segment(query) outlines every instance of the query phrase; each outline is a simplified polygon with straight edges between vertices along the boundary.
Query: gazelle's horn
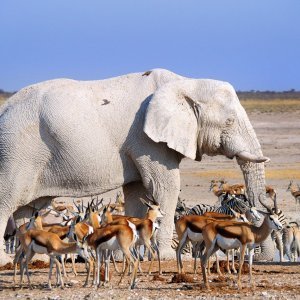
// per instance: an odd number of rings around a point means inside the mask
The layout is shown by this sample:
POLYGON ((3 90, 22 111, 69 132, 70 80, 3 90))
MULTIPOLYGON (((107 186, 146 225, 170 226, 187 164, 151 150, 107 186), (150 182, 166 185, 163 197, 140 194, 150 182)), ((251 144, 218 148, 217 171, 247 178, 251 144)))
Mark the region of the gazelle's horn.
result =
MULTIPOLYGON (((142 198, 139 198, 139 199, 142 203, 150 208, 151 208, 151 205, 146 201, 142 198)), ((147 198, 150 200, 148 197, 147 198)))
POLYGON ((277 200, 277 196, 275 193, 274 199, 274 203, 275 213, 278 214, 279 212, 277 200))
POLYGON ((273 214, 272 208, 262 201, 261 198, 262 192, 259 196, 259 201, 261 204, 261 205, 265 207, 270 214, 273 214))
POLYGON ((159 203, 154 199, 153 195, 150 195, 146 194, 146 198, 155 205, 157 205, 158 207, 159 203))

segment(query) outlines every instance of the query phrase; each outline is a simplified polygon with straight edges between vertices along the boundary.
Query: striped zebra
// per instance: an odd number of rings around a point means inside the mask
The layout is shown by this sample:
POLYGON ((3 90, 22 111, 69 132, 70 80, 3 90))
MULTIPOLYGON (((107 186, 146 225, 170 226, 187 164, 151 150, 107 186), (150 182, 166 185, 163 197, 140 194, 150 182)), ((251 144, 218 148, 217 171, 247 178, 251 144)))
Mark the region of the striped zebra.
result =
POLYGON ((221 201, 221 206, 210 205, 206 204, 199 204, 190 209, 189 213, 187 214, 202 215, 207 212, 216 212, 229 215, 233 215, 232 209, 233 211, 240 213, 244 213, 251 207, 250 203, 246 197, 246 201, 242 200, 238 197, 234 195, 226 194, 221 201))

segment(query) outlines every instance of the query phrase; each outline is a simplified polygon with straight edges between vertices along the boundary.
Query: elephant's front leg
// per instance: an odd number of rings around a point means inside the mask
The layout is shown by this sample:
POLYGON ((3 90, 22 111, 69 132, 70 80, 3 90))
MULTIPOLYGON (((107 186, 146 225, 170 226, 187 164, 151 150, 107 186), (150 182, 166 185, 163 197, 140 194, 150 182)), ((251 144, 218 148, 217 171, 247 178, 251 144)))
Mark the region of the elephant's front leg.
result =
POLYGON ((154 200, 160 204, 161 208, 166 214, 159 222, 160 229, 158 230, 157 239, 160 255, 162 259, 175 259, 175 252, 171 247, 171 243, 173 234, 174 222, 174 215, 180 189, 179 161, 176 161, 176 157, 170 162, 171 159, 174 154, 169 152, 167 158, 169 161, 168 165, 164 165, 161 158, 157 157, 145 156, 139 157, 136 161, 137 167, 141 175, 144 188, 142 188, 141 183, 129 184, 124 189, 125 198, 126 208, 126 213, 130 213, 132 209, 138 217, 145 217, 145 209, 139 200, 139 196, 136 195, 133 190, 140 191, 140 194, 147 192, 147 194, 153 196, 154 200), (131 193, 135 197, 128 197, 131 193))

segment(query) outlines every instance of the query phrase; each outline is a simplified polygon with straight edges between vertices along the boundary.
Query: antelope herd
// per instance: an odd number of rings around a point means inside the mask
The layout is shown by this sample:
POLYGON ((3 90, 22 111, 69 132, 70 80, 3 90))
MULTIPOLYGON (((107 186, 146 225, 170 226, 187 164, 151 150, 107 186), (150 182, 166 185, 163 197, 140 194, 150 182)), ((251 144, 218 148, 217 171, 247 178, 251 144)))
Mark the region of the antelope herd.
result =
MULTIPOLYGON (((159 219, 164 217, 164 213, 153 197, 141 201, 148 209, 147 213, 143 219, 124 215, 124 203, 121 193, 117 193, 116 203, 103 204, 103 199, 93 199, 84 206, 84 202, 73 201, 73 205, 61 205, 53 201, 51 207, 44 212, 36 211, 27 223, 13 230, 7 230, 7 240, 11 243, 5 247, 8 253, 13 249, 11 242, 13 236, 17 239, 14 263, 14 282, 16 282, 17 267, 20 263, 20 287, 22 287, 25 272, 30 289, 32 286, 29 271, 29 263, 36 253, 49 255, 50 263, 47 286, 51 289, 52 265, 56 265, 56 284, 64 288, 64 279, 66 275, 65 260, 70 254, 73 275, 77 276, 74 254, 78 255, 85 261, 86 275, 84 286, 92 285, 98 287, 110 281, 111 277, 109 266, 112 261, 117 272, 121 273, 120 284, 129 270, 131 274, 129 289, 135 288, 138 271, 142 272, 141 261, 141 248, 148 250, 150 265, 147 273, 151 274, 151 269, 155 256, 157 256, 159 274, 162 274, 159 249, 156 239, 156 234, 159 227, 159 219), (119 249, 123 255, 123 270, 119 272, 115 260, 115 254, 119 249), (44 219, 50 214, 63 218, 63 223, 47 224, 44 219), (101 276, 101 267, 104 262, 104 276, 101 276), (90 282, 91 273, 94 279, 90 282)), ((285 254, 290 261, 296 261, 300 255, 300 228, 297 222, 288 223, 282 211, 278 208, 276 192, 271 186, 266 186, 266 196, 272 200, 273 206, 267 206, 259 197, 259 201, 267 210, 262 211, 251 205, 245 192, 245 186, 241 184, 230 185, 224 180, 211 180, 210 190, 218 197, 220 205, 216 206, 199 204, 189 210, 183 201, 179 199, 174 220, 177 238, 173 238, 176 247, 177 270, 179 274, 184 273, 182 258, 182 253, 190 241, 192 245, 194 259, 194 273, 196 273, 196 261, 200 257, 204 285, 209 290, 210 259, 215 253, 217 270, 220 275, 218 249, 227 253, 227 272, 231 273, 229 254, 232 253, 232 270, 236 273, 234 261, 235 257, 239 257, 239 265, 237 285, 241 289, 241 272, 245 258, 246 250, 248 254, 250 283, 253 287, 252 263, 255 248, 271 234, 278 247, 281 262, 285 254), (262 219, 261 226, 256 226, 252 222, 262 219)), ((287 189, 297 201, 300 201, 300 190, 291 180, 287 189)))

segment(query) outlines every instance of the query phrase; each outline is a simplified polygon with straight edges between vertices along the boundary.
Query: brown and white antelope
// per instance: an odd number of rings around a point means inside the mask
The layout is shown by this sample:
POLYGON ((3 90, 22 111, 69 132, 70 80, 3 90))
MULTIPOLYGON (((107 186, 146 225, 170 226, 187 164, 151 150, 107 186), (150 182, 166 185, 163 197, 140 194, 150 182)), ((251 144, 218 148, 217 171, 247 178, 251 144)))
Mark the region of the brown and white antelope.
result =
POLYGON ((254 250, 254 248, 268 237, 272 230, 282 230, 282 225, 279 220, 277 215, 273 213, 272 209, 260 201, 267 209, 269 213, 265 213, 264 220, 261 226, 257 227, 249 223, 230 221, 213 221, 203 228, 202 233, 206 248, 201 260, 204 284, 209 288, 209 283, 207 275, 206 266, 209 257, 215 253, 219 249, 226 249, 226 250, 238 248, 240 249, 240 259, 238 277, 237 283, 239 288, 241 288, 241 274, 246 248, 250 248, 249 259, 249 264, 250 284, 253 285, 252 276, 252 265, 254 250))
POLYGON ((144 219, 140 218, 120 215, 113 215, 107 210, 103 213, 102 218, 102 222, 108 224, 118 224, 124 222, 124 220, 128 220, 136 226, 138 237, 136 244, 138 246, 144 245, 147 248, 151 255, 151 260, 148 271, 148 274, 151 274, 151 269, 155 254, 152 248, 152 244, 158 255, 159 270, 159 274, 161 274, 161 268, 160 257, 158 248, 155 237, 157 229, 159 228, 158 223, 156 222, 158 218, 162 218, 165 214, 161 209, 159 204, 157 203, 151 197, 152 205, 143 199, 140 199, 141 202, 148 207, 148 211, 144 219))
MULTIPOLYGON (((116 225, 106 225, 105 227, 97 228, 92 234, 87 237, 87 242, 89 246, 93 248, 96 252, 97 260, 97 275, 96 273, 94 264, 94 276, 93 285, 97 284, 99 288, 101 284, 100 272, 100 268, 102 260, 102 256, 104 255, 105 265, 105 274, 107 274, 105 279, 106 281, 109 273, 109 265, 111 253, 113 251, 120 249, 123 253, 127 262, 126 267, 122 275, 119 284, 125 275, 130 264, 134 264, 134 268, 131 279, 130 288, 134 288, 137 274, 138 260, 133 256, 131 252, 137 238, 136 228, 135 225, 128 221, 126 221, 127 225, 120 224, 116 225)), ((87 285, 89 280, 91 267, 88 273, 85 285, 87 285)))
POLYGON ((76 253, 83 257, 85 260, 89 261, 89 256, 86 245, 80 242, 76 238, 76 242, 71 243, 67 243, 61 240, 56 234, 36 229, 31 229, 26 232, 22 238, 22 245, 25 252, 25 267, 23 264, 21 268, 21 286, 23 282, 23 278, 24 270, 26 271, 29 287, 32 288, 28 270, 28 264, 30 260, 31 260, 35 253, 43 254, 47 254, 50 258, 50 264, 48 280, 48 286, 51 290, 51 279, 53 264, 55 262, 57 270, 58 280, 63 288, 64 284, 61 274, 60 265, 56 257, 65 254, 72 253, 76 253))
MULTIPOLYGON (((183 273, 183 266, 181 258, 181 254, 182 250, 185 246, 189 240, 193 242, 197 242, 198 246, 199 247, 203 241, 202 231, 204 227, 209 223, 218 220, 222 220, 239 221, 248 222, 246 215, 238 213, 230 209, 234 215, 228 215, 216 212, 207 212, 200 216, 196 215, 186 215, 181 218, 176 222, 175 226, 179 241, 178 247, 176 251, 177 259, 178 273, 183 273)), ((249 219, 259 219, 260 217, 255 207, 250 207, 247 212, 249 219)), ((196 271, 196 262, 197 256, 195 256, 194 265, 194 274, 196 271)), ((217 269, 218 273, 221 273, 219 268, 218 257, 217 258, 217 269)), ((227 264, 229 265, 229 261, 227 258, 227 264)), ((227 265, 228 271, 229 267, 227 265)), ((201 249, 198 250, 201 251, 201 249)))
POLYGON ((294 185, 292 180, 291 180, 287 188, 287 191, 290 191, 293 197, 294 197, 297 205, 298 201, 300 204, 300 190, 299 186, 297 189, 296 185, 294 185))
POLYGON ((220 184, 219 188, 224 192, 222 193, 228 193, 232 195, 234 194, 237 195, 244 195, 245 193, 245 185, 243 184, 239 184, 229 185, 227 181, 223 180, 220 180, 220 184))

